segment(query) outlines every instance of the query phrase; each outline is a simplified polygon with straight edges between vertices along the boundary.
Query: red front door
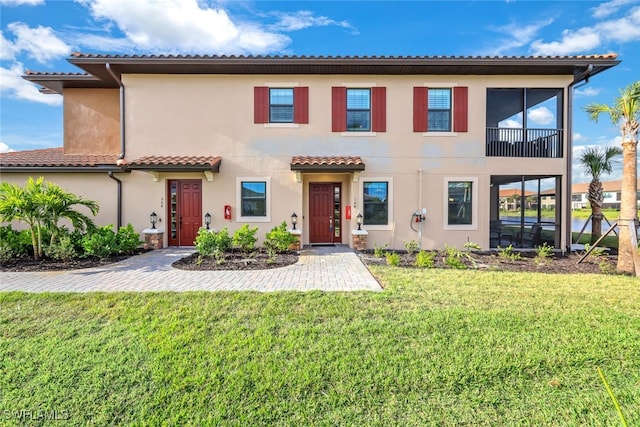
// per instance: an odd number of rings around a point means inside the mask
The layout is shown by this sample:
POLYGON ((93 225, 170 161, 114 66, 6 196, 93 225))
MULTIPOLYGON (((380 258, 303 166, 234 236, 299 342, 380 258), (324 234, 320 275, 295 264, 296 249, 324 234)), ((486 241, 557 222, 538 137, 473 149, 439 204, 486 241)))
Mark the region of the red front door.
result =
POLYGON ((169 195, 168 199, 169 237, 168 241, 170 246, 193 246, 199 229, 202 225, 202 205, 201 180, 170 180, 168 191, 169 195))
POLYGON ((341 207, 340 184, 334 183, 310 183, 309 192, 309 202, 310 244, 329 244, 337 242, 341 243, 341 207))

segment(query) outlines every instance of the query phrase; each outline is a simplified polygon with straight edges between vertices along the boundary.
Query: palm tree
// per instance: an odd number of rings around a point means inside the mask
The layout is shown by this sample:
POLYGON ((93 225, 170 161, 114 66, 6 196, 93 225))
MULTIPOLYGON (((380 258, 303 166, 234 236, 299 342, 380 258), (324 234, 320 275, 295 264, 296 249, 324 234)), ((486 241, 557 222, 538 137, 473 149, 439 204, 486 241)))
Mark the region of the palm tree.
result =
POLYGON ((590 119, 597 122, 599 115, 604 113, 609 115, 613 124, 620 127, 622 138, 623 172, 621 191, 621 203, 619 223, 620 227, 617 270, 621 272, 633 273, 634 271, 640 271, 640 266, 636 266, 637 270, 634 267, 634 254, 638 251, 637 247, 633 247, 628 223, 632 221, 637 226, 637 155, 638 133, 640 129, 640 80, 629 85, 620 91, 620 96, 616 98, 612 106, 594 103, 588 105, 584 108, 590 119))
POLYGON ((603 149, 599 147, 587 148, 582 151, 579 160, 587 174, 591 175, 592 179, 588 188, 588 199, 592 210, 591 218, 592 224, 591 243, 595 243, 602 234, 602 205, 604 198, 603 186, 600 177, 604 174, 608 174, 612 172, 612 167, 613 159, 623 153, 620 147, 607 147, 603 149))
POLYGON ((30 176, 24 188, 17 185, 6 182, 0 183, 0 220, 9 222, 14 221, 18 221, 26 223, 30 229, 35 261, 39 260, 43 253, 42 244, 42 226, 43 228, 41 213, 36 201, 34 195, 42 191, 44 177, 34 180, 30 176))
POLYGON ((24 188, 4 181, 0 185, 0 221, 20 221, 26 223, 30 228, 35 260, 39 260, 43 255, 42 231, 46 229, 51 232, 51 244, 62 227, 58 224, 63 218, 69 220, 74 227, 81 230, 94 228, 94 222, 87 216, 73 209, 77 205, 82 205, 88 208, 94 216, 98 213, 98 206, 95 202, 87 200, 67 192, 54 183, 45 182, 43 177, 36 179, 29 177, 24 188))
POLYGON ((41 207, 42 211, 43 223, 51 232, 51 239, 50 244, 54 243, 62 228, 60 221, 65 218, 71 223, 75 230, 85 231, 95 229, 95 225, 92 219, 86 215, 75 210, 74 207, 78 205, 84 206, 89 209, 94 216, 98 213, 99 208, 97 203, 75 195, 64 190, 56 184, 48 182, 43 192, 38 195, 38 203, 41 207))

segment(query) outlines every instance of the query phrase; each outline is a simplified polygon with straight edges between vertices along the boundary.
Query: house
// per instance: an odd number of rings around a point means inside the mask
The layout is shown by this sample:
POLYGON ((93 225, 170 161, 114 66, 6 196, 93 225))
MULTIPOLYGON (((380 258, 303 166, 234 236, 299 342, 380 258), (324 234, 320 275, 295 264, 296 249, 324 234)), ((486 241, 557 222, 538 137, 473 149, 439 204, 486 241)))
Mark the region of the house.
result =
MULTIPOLYGON (((553 238, 557 248, 570 247, 570 177, 573 87, 618 64, 615 54, 551 57, 359 57, 147 55, 110 55, 75 53, 68 59, 81 73, 28 72, 24 78, 41 86, 43 92, 64 96, 63 147, 1 154, 2 180, 23 184, 28 176, 44 176, 70 191, 99 202, 101 208, 97 223, 118 225, 130 223, 138 230, 148 229, 150 212, 158 214, 158 227, 165 229, 164 245, 191 246, 207 212, 212 216, 212 228, 234 230, 244 224, 259 227, 259 236, 296 214, 303 244, 350 244, 359 213, 370 247, 386 244, 401 250, 405 241, 418 240, 422 248, 462 247, 468 240, 490 248, 490 223, 499 217, 501 188, 524 188, 544 182, 554 188, 562 209, 557 209, 553 238)), ((519 225, 521 232, 530 225, 523 220, 519 225)))
MULTIPOLYGON (((613 181, 602 181, 603 189, 603 208, 620 209, 622 181, 618 180, 613 181)), ((588 193, 589 183, 578 183, 572 185, 572 200, 571 209, 586 209, 590 208, 588 197, 588 193)), ((636 183, 640 186, 640 178, 636 183)), ((636 199, 638 199, 640 207, 640 196, 636 199)))

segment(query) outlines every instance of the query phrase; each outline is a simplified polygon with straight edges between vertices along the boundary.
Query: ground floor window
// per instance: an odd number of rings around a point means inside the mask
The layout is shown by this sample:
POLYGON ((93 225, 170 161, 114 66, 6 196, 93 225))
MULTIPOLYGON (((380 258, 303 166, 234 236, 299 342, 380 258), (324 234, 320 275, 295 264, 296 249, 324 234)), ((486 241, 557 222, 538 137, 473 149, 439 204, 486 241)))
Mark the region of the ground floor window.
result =
POLYGON ((371 179, 369 180, 364 180, 362 189, 363 193, 363 200, 362 204, 363 208, 363 225, 368 226, 380 226, 387 227, 392 222, 391 217, 390 205, 391 197, 391 183, 390 179, 371 179))
POLYGON ((477 228, 477 198, 478 191, 477 187, 478 183, 477 178, 447 178, 445 181, 445 204, 446 208, 445 221, 445 228, 454 229, 464 229, 477 228))
POLYGON ((238 221, 243 222, 266 222, 270 221, 270 180, 267 178, 238 178, 238 208, 239 210, 238 221))

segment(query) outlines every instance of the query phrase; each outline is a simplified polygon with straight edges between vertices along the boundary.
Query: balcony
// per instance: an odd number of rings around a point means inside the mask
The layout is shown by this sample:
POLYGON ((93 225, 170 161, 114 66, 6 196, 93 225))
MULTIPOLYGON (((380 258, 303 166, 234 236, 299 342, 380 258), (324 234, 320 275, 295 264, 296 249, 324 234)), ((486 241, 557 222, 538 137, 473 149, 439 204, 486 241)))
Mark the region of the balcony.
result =
POLYGON ((486 127, 486 157, 493 157, 563 158, 563 133, 562 129, 547 129, 486 127))

